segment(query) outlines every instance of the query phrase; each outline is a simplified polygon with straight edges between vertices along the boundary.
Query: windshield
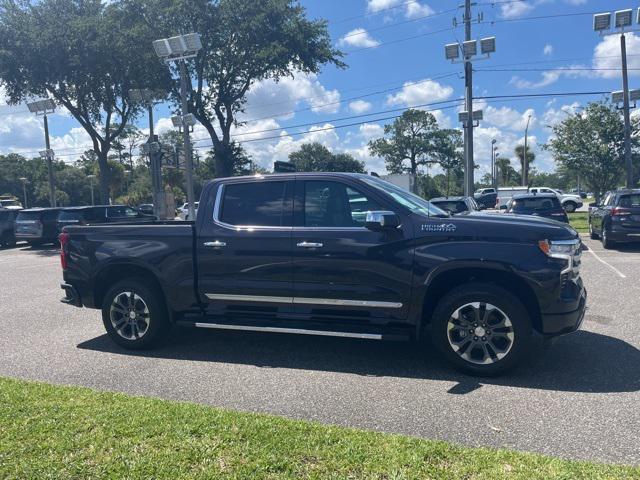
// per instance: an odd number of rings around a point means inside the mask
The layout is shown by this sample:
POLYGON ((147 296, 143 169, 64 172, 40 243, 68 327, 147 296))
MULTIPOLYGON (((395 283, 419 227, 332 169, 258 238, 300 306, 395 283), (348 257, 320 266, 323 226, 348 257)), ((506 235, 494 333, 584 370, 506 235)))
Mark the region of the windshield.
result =
POLYGON ((13 207, 11 206, 19 207, 21 206, 20 202, 16 200, 1 200, 0 203, 1 206, 4 207, 13 207))
POLYGON ((410 210, 411 212, 427 216, 433 216, 448 217, 449 214, 424 199, 388 182, 375 177, 361 177, 365 182, 371 186, 380 190, 393 197, 398 202, 410 210))
POLYGON ((80 210, 68 210, 66 211, 64 210, 59 213, 58 220, 62 222, 76 222, 83 218, 82 217, 83 212, 80 210))

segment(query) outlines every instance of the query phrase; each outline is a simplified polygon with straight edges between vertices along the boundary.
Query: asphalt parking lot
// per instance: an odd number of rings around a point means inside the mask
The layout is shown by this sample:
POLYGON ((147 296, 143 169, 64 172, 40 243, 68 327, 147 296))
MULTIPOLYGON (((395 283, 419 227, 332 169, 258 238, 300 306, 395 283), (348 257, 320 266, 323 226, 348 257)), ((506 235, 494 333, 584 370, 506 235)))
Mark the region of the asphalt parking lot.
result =
POLYGON ((604 252, 600 243, 583 238, 589 249, 583 256, 583 276, 589 292, 589 308, 582 331, 562 338, 549 350, 539 350, 529 364, 499 379, 477 379, 457 373, 433 354, 423 355, 416 345, 274 334, 177 330, 172 343, 156 351, 133 353, 118 348, 105 336, 98 311, 69 307, 59 303, 61 273, 56 249, 20 247, 0 251, 0 306, 0 375, 203 403, 233 409, 262 412, 329 423, 451 441, 467 445, 505 447, 571 458, 640 465, 640 246, 604 252))

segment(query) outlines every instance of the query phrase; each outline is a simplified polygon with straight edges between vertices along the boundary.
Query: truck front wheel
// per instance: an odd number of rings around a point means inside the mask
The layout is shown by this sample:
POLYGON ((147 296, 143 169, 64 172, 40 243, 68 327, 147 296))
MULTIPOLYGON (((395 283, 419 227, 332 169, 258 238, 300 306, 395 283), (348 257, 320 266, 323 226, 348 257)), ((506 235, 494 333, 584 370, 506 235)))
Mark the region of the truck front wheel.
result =
POLYGON ((102 317, 105 328, 110 338, 119 345, 128 349, 137 350, 155 347, 165 338, 170 328, 168 317, 160 292, 147 286, 149 282, 141 278, 133 278, 120 281, 109 290, 105 296, 102 307, 102 317))
POLYGON ((530 318, 523 303, 508 291, 495 285, 475 283, 471 283, 455 288, 439 301, 432 318, 432 340, 437 349, 457 368, 473 375, 488 376, 498 375, 514 367, 526 356, 532 341, 532 330, 530 318))

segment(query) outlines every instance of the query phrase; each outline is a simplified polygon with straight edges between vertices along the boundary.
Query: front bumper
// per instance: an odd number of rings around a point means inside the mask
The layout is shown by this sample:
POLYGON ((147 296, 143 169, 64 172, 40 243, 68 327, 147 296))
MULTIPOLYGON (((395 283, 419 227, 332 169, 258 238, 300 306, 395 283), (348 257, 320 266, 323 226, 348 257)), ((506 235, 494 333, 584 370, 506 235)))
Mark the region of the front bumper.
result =
POLYGON ((78 307, 82 307, 82 301, 80 296, 78 292, 74 286, 70 284, 65 283, 61 283, 61 288, 65 291, 65 296, 61 300, 61 302, 67 304, 72 305, 78 307))
POLYGON ((546 336, 557 336, 573 332, 577 330, 581 327, 586 311, 586 306, 587 294, 586 289, 582 288, 577 303, 577 308, 567 312, 559 313, 541 313, 541 320, 542 334, 546 336))

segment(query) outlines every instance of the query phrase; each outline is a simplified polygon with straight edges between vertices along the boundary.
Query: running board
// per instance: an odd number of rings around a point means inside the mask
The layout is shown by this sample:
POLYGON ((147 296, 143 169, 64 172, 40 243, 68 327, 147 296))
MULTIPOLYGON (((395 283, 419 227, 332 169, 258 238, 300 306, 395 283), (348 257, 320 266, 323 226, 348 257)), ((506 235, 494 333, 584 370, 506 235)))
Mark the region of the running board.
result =
POLYGON ((195 322, 193 325, 199 328, 204 328, 230 330, 251 331, 262 332, 281 333, 298 334, 320 336, 351 338, 381 340, 387 336, 380 334, 333 331, 303 329, 282 327, 269 327, 242 325, 207 323, 195 322))

